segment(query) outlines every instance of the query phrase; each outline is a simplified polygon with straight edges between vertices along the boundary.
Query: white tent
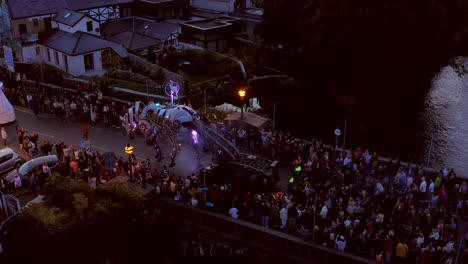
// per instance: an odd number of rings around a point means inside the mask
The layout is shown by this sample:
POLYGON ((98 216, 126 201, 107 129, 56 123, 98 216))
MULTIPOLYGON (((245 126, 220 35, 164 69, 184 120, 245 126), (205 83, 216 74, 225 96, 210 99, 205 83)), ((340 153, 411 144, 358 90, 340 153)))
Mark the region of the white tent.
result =
POLYGON ((9 102, 1 88, 2 85, 0 85, 0 124, 4 124, 9 123, 15 121, 16 118, 14 110, 12 104, 9 102))
POLYGON ((223 104, 216 106, 215 107, 216 110, 224 112, 240 112, 240 108, 231 104, 227 103, 223 103, 223 104))

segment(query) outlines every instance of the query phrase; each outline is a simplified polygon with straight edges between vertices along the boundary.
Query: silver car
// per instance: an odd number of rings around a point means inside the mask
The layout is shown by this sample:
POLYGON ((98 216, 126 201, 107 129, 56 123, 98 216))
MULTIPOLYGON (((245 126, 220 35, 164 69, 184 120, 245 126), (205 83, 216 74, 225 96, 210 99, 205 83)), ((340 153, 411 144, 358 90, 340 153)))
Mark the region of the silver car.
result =
POLYGON ((0 173, 3 173, 15 168, 18 168, 22 165, 23 161, 21 157, 14 150, 10 148, 4 148, 0 150, 0 173))
POLYGON ((19 175, 22 181, 28 181, 32 173, 36 168, 41 168, 42 170, 42 166, 45 162, 51 170, 52 169, 53 169, 59 165, 61 161, 60 160, 56 155, 47 155, 49 156, 44 156, 32 159, 26 162, 17 169, 14 170, 7 174, 6 179, 9 182, 13 182, 15 178, 16 175, 19 175))

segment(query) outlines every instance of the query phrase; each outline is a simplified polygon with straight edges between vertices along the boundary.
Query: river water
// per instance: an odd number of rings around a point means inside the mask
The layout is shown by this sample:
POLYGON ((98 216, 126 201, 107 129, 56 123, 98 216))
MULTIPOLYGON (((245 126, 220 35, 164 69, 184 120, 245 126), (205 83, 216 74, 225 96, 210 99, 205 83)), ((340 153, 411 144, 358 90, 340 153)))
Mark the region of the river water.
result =
MULTIPOLYGON (((406 95, 388 94, 382 98, 361 100, 355 95, 347 95, 325 94, 309 97, 305 103, 305 107, 299 107, 301 100, 297 98, 291 103, 276 105, 276 112, 277 128, 289 132, 297 137, 309 139, 316 138, 322 139, 326 143, 334 143, 335 139, 333 132, 338 125, 343 133, 339 139, 339 146, 346 142, 346 147, 353 147, 369 148, 372 152, 376 151, 380 156, 398 158, 402 160, 432 167, 439 169, 444 165, 455 169, 457 175, 468 178, 468 74, 461 75, 451 66, 445 66, 431 79, 431 86, 426 93, 414 95, 410 101, 402 101, 406 95), (417 106, 411 100, 424 102, 417 106), (345 122, 347 127, 345 136, 344 130, 345 122)), ((464 60, 468 69, 468 58, 464 60)), ((273 111, 268 111, 271 118, 273 111)))
MULTIPOLYGON (((461 74, 451 66, 445 66, 433 79, 432 86, 426 97, 425 104, 425 110, 423 117, 428 125, 425 134, 424 138, 426 145, 426 162, 438 168, 443 164, 449 167, 453 167, 458 175, 468 177, 468 78, 468 74, 461 74)), ((468 59, 464 58, 462 60, 468 67, 468 59)))

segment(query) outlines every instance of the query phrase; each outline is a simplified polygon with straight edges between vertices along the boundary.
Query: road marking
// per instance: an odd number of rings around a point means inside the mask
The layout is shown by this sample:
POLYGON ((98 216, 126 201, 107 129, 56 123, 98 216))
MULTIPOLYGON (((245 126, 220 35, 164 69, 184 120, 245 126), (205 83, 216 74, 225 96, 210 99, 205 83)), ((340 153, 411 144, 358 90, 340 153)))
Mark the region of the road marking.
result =
POLYGON ((52 138, 58 138, 56 136, 43 133, 36 131, 33 130, 32 132, 33 132, 40 135, 52 138))
POLYGON ((27 114, 34 116, 35 116, 35 114, 27 108, 24 108, 15 106, 14 109, 16 110, 24 113, 27 114))

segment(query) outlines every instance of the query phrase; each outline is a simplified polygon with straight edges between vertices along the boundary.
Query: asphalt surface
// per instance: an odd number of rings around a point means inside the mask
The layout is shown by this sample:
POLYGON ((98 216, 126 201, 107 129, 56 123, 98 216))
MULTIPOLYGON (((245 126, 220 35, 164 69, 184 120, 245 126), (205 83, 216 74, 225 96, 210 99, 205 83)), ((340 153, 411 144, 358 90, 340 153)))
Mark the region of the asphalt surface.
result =
MULTIPOLYGON (((132 140, 128 138, 124 128, 116 128, 106 125, 102 122, 91 124, 81 121, 74 117, 70 117, 68 121, 61 121, 52 114, 42 113, 37 116, 28 108, 14 106, 17 121, 4 125, 8 134, 8 146, 16 150, 21 155, 26 158, 25 153, 19 150, 19 146, 16 134, 16 126, 23 128, 28 132, 33 132, 39 135, 38 146, 44 140, 54 143, 57 142, 63 142, 67 145, 75 144, 79 149, 83 134, 80 128, 85 124, 89 124, 89 139, 91 143, 91 149, 102 153, 110 151, 114 152, 117 157, 123 157, 127 160, 127 155, 124 151, 124 147, 129 143, 134 146, 134 153, 138 160, 150 158, 153 169, 156 168, 160 171, 164 165, 170 165, 170 156, 173 147, 169 140, 163 136, 158 142, 162 150, 162 153, 165 158, 158 163, 154 158, 155 152, 153 147, 146 144, 145 140, 141 134, 138 134, 136 138, 132 140)), ((213 156, 211 152, 204 152, 201 156, 201 160, 197 160, 195 151, 190 142, 189 136, 182 133, 179 137, 181 143, 181 147, 178 153, 175 162, 177 164, 169 169, 170 173, 175 175, 184 177, 194 173, 198 174, 200 169, 211 164, 213 156)), ((276 186, 286 192, 288 183, 288 173, 287 168, 280 167, 280 180, 276 186)))
MULTIPOLYGON (((138 135, 134 140, 129 139, 124 129, 111 127, 101 123, 92 124, 80 121, 73 117, 66 121, 62 121, 50 114, 41 113, 38 118, 29 109, 15 106, 16 117, 16 121, 10 124, 5 125, 8 135, 8 145, 16 150, 19 149, 15 126, 17 125, 27 130, 28 133, 33 132, 39 135, 38 145, 44 140, 54 143, 57 142, 63 142, 67 145, 75 144, 78 148, 83 139, 83 134, 80 129, 82 125, 89 124, 89 139, 91 143, 91 150, 103 153, 110 151, 114 152, 117 157, 124 157, 125 160, 129 156, 124 152, 124 148, 129 142, 134 148, 134 153, 138 160, 149 158, 154 166, 160 168, 164 165, 170 165, 170 156, 173 147, 171 143, 163 136, 159 142, 164 158, 162 161, 158 162, 154 159, 155 152, 153 147, 146 144, 145 140, 142 135, 138 135)), ((183 134, 180 138, 182 144, 181 149, 178 153, 175 161, 177 165, 170 169, 171 173, 182 176, 186 176, 196 171, 202 166, 209 165, 212 159, 211 153, 203 153, 200 162, 196 159, 196 155, 194 149, 183 134)))

